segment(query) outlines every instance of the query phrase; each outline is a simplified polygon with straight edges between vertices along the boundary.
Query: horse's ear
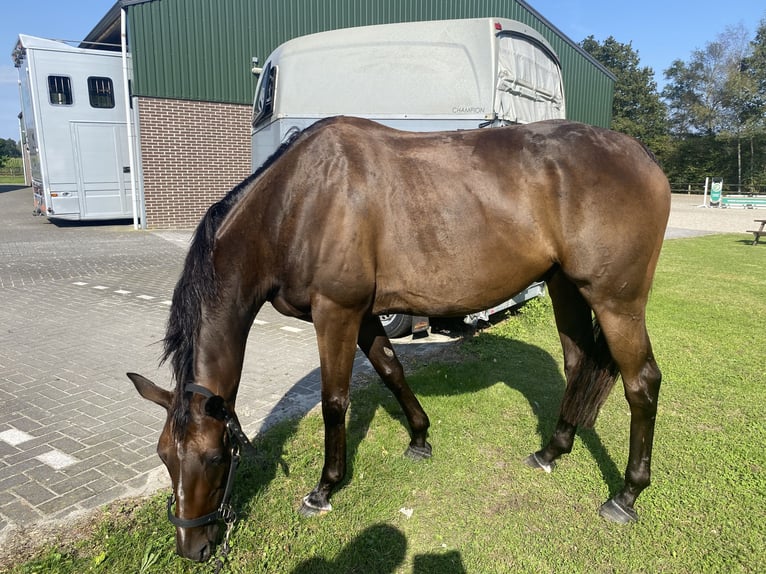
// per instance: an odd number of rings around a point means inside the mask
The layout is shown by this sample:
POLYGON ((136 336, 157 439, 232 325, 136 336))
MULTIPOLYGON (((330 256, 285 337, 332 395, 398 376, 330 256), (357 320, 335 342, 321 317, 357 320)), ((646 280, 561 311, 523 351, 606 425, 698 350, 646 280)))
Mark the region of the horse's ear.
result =
POLYGON ((169 410, 172 400, 172 393, 159 387, 154 383, 148 379, 136 373, 127 373, 128 378, 132 381, 137 390, 142 397, 155 403, 169 410))
POLYGON ((204 409, 206 414, 218 420, 225 420, 227 413, 223 398, 217 395, 207 399, 204 409))

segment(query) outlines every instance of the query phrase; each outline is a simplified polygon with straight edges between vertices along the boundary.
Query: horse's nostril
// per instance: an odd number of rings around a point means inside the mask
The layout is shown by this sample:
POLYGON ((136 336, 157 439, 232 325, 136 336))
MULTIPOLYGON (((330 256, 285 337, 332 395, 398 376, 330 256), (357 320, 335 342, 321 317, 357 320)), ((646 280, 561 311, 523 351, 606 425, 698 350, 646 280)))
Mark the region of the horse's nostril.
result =
POLYGON ((181 557, 197 562, 206 562, 212 557, 212 546, 209 542, 204 545, 195 549, 194 547, 185 549, 180 546, 177 547, 176 552, 181 557))

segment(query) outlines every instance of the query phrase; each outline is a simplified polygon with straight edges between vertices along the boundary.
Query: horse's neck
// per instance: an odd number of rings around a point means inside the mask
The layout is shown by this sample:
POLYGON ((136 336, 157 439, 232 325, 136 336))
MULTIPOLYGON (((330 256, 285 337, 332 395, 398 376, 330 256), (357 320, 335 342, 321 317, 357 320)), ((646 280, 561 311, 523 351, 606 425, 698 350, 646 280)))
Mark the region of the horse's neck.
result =
POLYGON ((248 334, 255 315, 266 300, 258 291, 239 284, 239 278, 232 278, 223 288, 214 305, 205 308, 198 336, 195 357, 195 372, 198 382, 231 402, 235 400, 240 378, 248 334))
POLYGON ((271 250, 268 243, 269 239, 260 220, 262 211, 257 209, 248 209, 248 201, 253 199, 245 196, 223 223, 216 236, 213 258, 217 280, 217 297, 203 311, 203 317, 197 342, 195 372, 200 379, 209 381, 208 388, 224 397, 233 401, 239 384, 247 337, 255 316, 262 306, 273 283, 269 267, 264 259, 271 250))

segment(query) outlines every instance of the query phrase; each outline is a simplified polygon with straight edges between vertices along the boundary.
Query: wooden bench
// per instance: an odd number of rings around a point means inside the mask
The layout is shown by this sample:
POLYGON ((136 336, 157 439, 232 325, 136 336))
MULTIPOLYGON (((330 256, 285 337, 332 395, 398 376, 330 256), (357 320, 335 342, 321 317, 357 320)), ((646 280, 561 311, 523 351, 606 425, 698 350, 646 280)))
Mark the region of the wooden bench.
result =
POLYGON ((756 195, 752 196, 744 195, 726 195, 721 197, 720 204, 723 207, 741 207, 745 208, 766 207, 766 196, 756 195))
POLYGON ((758 230, 748 230, 748 233, 754 233, 754 239, 752 245, 757 245, 761 236, 766 236, 766 230, 764 229, 766 226, 766 219, 759 219, 754 221, 761 224, 758 230))

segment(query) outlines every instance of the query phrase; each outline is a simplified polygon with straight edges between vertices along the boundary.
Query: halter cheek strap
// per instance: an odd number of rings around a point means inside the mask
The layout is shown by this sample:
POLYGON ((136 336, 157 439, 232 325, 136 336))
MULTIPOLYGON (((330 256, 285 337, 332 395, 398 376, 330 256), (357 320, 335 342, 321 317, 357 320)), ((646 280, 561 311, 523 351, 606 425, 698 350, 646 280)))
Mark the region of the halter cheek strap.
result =
POLYGON ((236 520, 236 514, 229 501, 231 494, 235 472, 240 462, 239 446, 232 446, 232 461, 230 467, 222 500, 217 510, 213 512, 194 519, 183 519, 175 516, 173 509, 176 499, 175 492, 168 497, 167 504, 167 513, 168 519, 174 526, 182 528, 194 528, 209 525, 221 520, 227 524, 233 524, 236 520))
MULTIPOLYGON (((242 430, 237 418, 224 407, 223 412, 225 428, 231 444, 231 462, 221 503, 216 511, 210 513, 194 519, 185 519, 175 516, 173 509, 176 499, 175 492, 169 496, 167 502, 167 508, 168 520, 178 528, 194 528, 209 525, 221 520, 229 526, 236 521, 236 514, 230 504, 230 499, 236 470, 240 462, 240 447, 245 446, 250 446, 250 441, 242 430)), ((190 383, 185 386, 185 390, 194 393, 199 394, 209 399, 217 396, 208 389, 194 383, 190 383)))

